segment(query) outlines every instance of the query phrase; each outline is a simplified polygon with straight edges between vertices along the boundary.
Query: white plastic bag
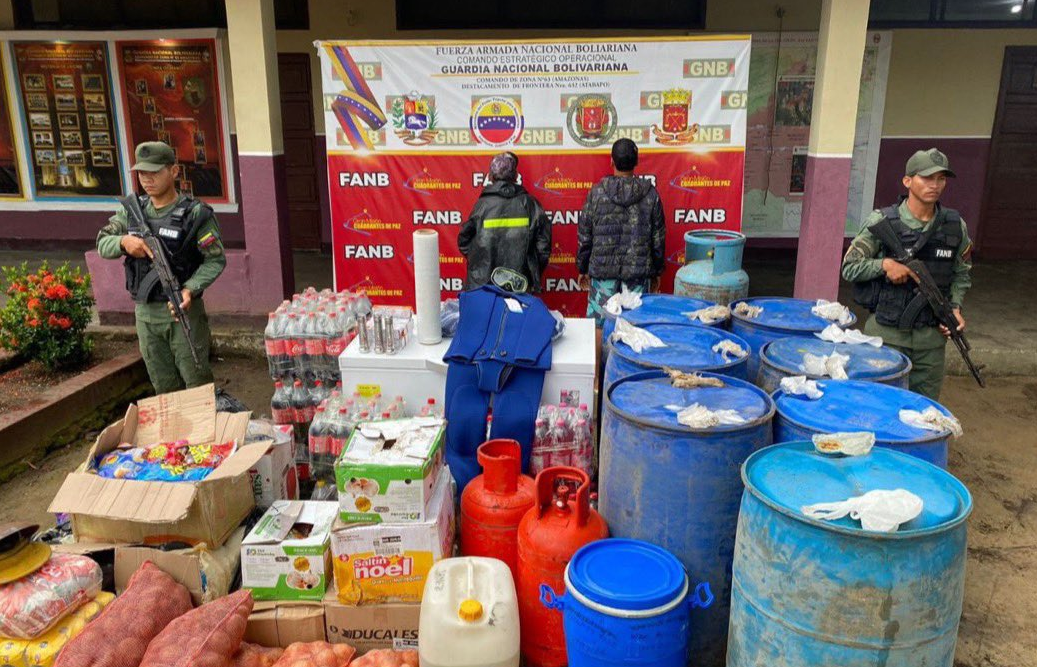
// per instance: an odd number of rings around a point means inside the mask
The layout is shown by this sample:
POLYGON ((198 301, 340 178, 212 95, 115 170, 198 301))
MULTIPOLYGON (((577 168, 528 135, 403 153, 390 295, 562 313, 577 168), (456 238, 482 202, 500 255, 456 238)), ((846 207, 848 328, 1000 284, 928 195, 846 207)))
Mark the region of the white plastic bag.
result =
POLYGON ((822 299, 819 299, 810 311, 814 314, 824 319, 837 323, 842 326, 846 326, 854 321, 853 315, 847 307, 837 302, 833 302, 822 299))
POLYGON ((810 399, 815 400, 821 398, 823 394, 816 381, 809 380, 804 376, 793 376, 781 378, 780 387, 784 394, 799 395, 803 395, 810 399))
POLYGON ((697 320, 707 325, 726 319, 730 316, 731 310, 727 305, 716 305, 689 312, 681 313, 693 321, 697 320))
POLYGON ((809 517, 824 520, 836 520, 849 515, 853 520, 860 520, 862 529, 880 532, 896 532, 899 526, 912 520, 921 514, 923 507, 922 498, 902 488, 894 490, 871 490, 860 496, 837 502, 821 503, 801 507, 802 512, 809 517))
POLYGON ((804 352, 803 361, 799 369, 808 375, 822 377, 827 376, 839 380, 849 379, 845 369, 850 357, 833 351, 830 355, 816 355, 804 352))
POLYGON ((867 344, 877 348, 881 347, 883 343, 883 338, 876 336, 869 336, 858 330, 854 329, 844 329, 836 324, 831 324, 822 331, 813 335, 827 342, 851 344, 867 344))
POLYGON ((748 356, 749 352, 733 341, 729 339, 725 339, 716 344, 711 348, 714 353, 719 353, 725 362, 730 361, 732 357, 738 359, 748 356))
POLYGON ((816 434, 812 436, 812 441, 817 452, 824 454, 843 454, 849 456, 861 456, 870 453, 876 441, 875 433, 869 432, 837 432, 829 434, 816 434))
POLYGON ((962 437, 963 431, 960 422, 955 417, 944 414, 933 405, 921 412, 910 410, 899 410, 899 418, 904 423, 922 429, 940 432, 949 431, 956 437, 962 437))
POLYGON ((641 294, 637 292, 630 292, 624 283, 621 287, 621 291, 610 296, 605 305, 605 310, 610 314, 617 316, 621 314, 624 310, 629 310, 638 308, 642 305, 641 294))
POLYGON ((645 348, 668 347, 663 341, 653 334, 644 329, 639 328, 633 325, 621 318, 617 319, 615 328, 609 339, 613 341, 619 340, 623 342, 637 353, 641 353, 645 348))
POLYGON ((711 410, 697 402, 687 407, 672 405, 664 406, 677 412, 677 421, 681 424, 698 429, 709 428, 720 425, 736 425, 745 423, 746 419, 739 414, 736 410, 730 409, 711 410))
POLYGON ((763 311, 763 307, 750 305, 749 303, 742 301, 737 304, 733 310, 733 313, 750 319, 754 319, 760 315, 763 311))

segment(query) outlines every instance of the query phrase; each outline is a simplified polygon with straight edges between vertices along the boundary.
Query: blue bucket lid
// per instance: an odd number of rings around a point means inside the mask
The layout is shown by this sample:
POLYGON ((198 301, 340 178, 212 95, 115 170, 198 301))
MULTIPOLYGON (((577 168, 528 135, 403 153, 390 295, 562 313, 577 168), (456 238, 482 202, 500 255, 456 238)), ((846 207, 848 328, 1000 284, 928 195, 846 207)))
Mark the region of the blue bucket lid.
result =
POLYGON ((652 427, 672 431, 694 431, 690 427, 680 424, 676 418, 676 412, 665 406, 674 405, 685 407, 698 402, 711 410, 722 409, 734 409, 747 421, 743 424, 717 426, 706 431, 711 432, 736 431, 756 426, 762 421, 770 420, 775 410, 772 399, 758 387, 740 379, 703 371, 702 376, 718 378, 726 384, 722 387, 699 387, 691 389, 679 389, 672 386, 669 376, 663 372, 654 370, 634 374, 616 381, 607 389, 607 400, 612 409, 629 420, 652 427))
POLYGON ((649 323, 642 327, 667 343, 667 347, 645 349, 638 354, 623 341, 611 342, 611 352, 636 364, 658 368, 668 367, 679 370, 700 369, 716 369, 734 366, 744 362, 744 358, 738 358, 731 355, 726 359, 719 353, 712 350, 713 346, 724 340, 732 340, 748 353, 752 353, 748 343, 738 337, 723 330, 694 324, 649 323))
POLYGON ((684 567, 674 555, 659 546, 633 539, 610 538, 589 543, 575 553, 568 566, 568 582, 576 591, 592 601, 608 607, 626 610, 640 610, 655 609, 673 601, 684 591, 687 577, 684 567))
POLYGON ((761 357, 779 369, 794 374, 803 374, 800 368, 805 353, 823 356, 829 355, 834 351, 850 357, 846 369, 849 379, 867 379, 882 378, 895 375, 907 369, 910 363, 909 359, 899 351, 886 347, 876 348, 870 345, 835 343, 824 341, 815 337, 788 337, 769 342, 761 350, 761 357))
MULTIPOLYGON (((816 305, 816 301, 783 297, 759 297, 739 300, 731 304, 732 310, 737 303, 744 302, 754 306, 760 306, 764 309, 756 318, 748 318, 732 312, 732 318, 742 321, 750 325, 761 326, 782 330, 812 332, 820 332, 833 322, 812 314, 811 309, 816 305)), ((853 320, 847 327, 856 322, 856 316, 853 320)))
POLYGON ((874 433, 878 441, 903 444, 941 440, 951 436, 949 431, 938 432, 908 425, 900 420, 899 412, 904 409, 922 412, 933 405, 946 415, 951 414, 946 408, 922 395, 893 386, 858 380, 817 381, 824 396, 814 401, 803 396, 786 394, 779 389, 773 394, 779 416, 808 429, 826 433, 866 431, 874 433))
MULTIPOLYGON (((638 308, 624 311, 621 317, 629 322, 638 326, 651 322, 662 323, 691 323, 692 321, 685 313, 717 305, 713 302, 693 298, 670 295, 650 294, 642 296, 642 305, 638 308)), ((609 317, 615 320, 615 315, 609 317)))
POLYGON ((966 519, 972 508, 971 495, 963 483, 946 471, 919 458, 889 449, 875 447, 868 455, 855 457, 817 453, 811 442, 800 441, 769 446, 753 453, 742 467, 742 479, 748 491, 773 508, 800 520, 831 530, 880 537, 910 536, 947 528, 966 519), (923 512, 894 533, 882 533, 862 530, 859 522, 848 517, 832 521, 809 518, 802 513, 802 507, 819 503, 836 502, 861 495, 868 491, 906 489, 923 500, 923 512))

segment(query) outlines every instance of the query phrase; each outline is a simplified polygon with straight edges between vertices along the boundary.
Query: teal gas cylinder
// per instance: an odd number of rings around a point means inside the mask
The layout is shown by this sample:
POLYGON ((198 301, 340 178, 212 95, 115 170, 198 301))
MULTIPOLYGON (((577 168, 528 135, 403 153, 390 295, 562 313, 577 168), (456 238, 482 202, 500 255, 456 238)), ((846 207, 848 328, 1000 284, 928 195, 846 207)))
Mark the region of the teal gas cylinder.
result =
POLYGON ((748 295, 749 276, 741 267, 746 237, 740 233, 723 230, 698 230, 685 233, 685 264, 676 274, 674 289, 675 295, 688 296, 724 304, 744 298, 748 295))

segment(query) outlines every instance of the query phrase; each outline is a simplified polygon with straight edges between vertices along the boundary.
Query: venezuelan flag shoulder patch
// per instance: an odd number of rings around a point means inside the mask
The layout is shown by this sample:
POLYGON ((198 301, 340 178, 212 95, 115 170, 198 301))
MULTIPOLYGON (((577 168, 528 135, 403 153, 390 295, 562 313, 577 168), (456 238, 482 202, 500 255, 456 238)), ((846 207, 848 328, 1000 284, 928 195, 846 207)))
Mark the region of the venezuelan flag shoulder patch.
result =
POLYGON ((212 232, 208 232, 198 239, 197 245, 200 249, 204 249, 209 247, 217 241, 217 237, 212 232))

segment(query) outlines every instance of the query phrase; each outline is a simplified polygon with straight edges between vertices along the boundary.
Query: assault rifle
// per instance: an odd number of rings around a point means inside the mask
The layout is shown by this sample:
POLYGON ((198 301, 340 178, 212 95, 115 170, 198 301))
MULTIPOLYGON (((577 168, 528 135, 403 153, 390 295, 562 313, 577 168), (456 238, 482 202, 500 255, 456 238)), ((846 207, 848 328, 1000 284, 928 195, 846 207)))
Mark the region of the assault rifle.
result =
MULTIPOLYGON (((163 293, 167 298, 187 340, 196 367, 200 365, 197 349, 194 342, 190 323, 183 308, 182 286, 171 268, 164 246, 147 224, 137 196, 133 193, 119 200, 126 210, 129 218, 128 230, 130 234, 143 240, 152 253, 151 261, 163 293)), ((150 289, 142 289, 143 296, 150 293, 150 289)))
MULTIPOLYGON (((930 238, 932 234, 924 234, 911 249, 905 250, 898 237, 887 220, 883 220, 869 227, 870 231, 895 253, 894 259, 911 270, 919 292, 906 308, 903 320, 913 322, 918 313, 927 303, 932 309, 938 322, 949 330, 949 337, 955 345, 966 366, 981 388, 985 388, 985 381, 979 372, 986 366, 974 364, 969 354, 971 347, 964 332, 958 330, 959 323, 951 305, 937 285, 925 264, 915 256, 930 238)), ((936 225, 932 224, 931 229, 935 229, 936 225)))

